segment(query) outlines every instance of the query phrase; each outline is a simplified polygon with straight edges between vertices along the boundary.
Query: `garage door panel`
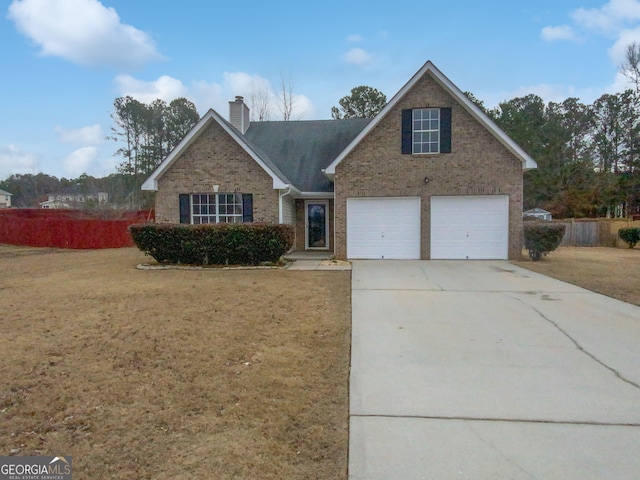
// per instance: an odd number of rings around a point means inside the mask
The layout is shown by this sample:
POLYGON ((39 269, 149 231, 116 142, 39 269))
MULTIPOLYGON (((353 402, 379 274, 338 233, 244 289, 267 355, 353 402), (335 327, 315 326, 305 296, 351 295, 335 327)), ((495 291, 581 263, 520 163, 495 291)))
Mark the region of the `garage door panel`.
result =
POLYGON ((507 195, 489 195, 479 196, 431 197, 431 259, 508 259, 508 212, 509 204, 507 195))
POLYGON ((354 259, 420 259, 420 199, 416 197, 396 197, 390 198, 381 197, 347 198, 347 257, 354 259))

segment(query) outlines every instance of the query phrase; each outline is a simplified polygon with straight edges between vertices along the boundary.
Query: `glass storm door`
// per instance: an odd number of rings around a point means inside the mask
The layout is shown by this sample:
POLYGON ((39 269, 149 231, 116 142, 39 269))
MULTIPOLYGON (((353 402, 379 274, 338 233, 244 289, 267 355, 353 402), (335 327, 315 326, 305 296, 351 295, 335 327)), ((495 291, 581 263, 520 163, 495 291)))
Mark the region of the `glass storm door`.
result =
POLYGON ((306 248, 311 249, 328 249, 329 245, 328 240, 328 201, 318 201, 312 202, 306 202, 307 242, 306 248))

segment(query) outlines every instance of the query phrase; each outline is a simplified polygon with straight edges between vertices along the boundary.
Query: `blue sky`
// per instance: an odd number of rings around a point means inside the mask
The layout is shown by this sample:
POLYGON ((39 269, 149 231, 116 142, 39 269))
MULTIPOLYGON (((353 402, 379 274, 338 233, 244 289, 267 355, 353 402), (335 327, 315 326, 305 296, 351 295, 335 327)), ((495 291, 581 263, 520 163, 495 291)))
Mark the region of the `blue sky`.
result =
MULTIPOLYGON (((227 118, 229 101, 236 95, 249 96, 252 89, 269 89, 275 97, 283 77, 290 78, 296 100, 294 117, 298 119, 328 119, 331 108, 356 85, 370 85, 391 97, 429 59, 461 89, 471 91, 488 105, 534 92, 547 101, 559 101, 574 96, 589 104, 601 95, 629 87, 619 73, 626 43, 640 40, 640 0, 539 0, 535 2, 493 1, 406 2, 339 0, 318 2, 276 1, 215 2, 191 0, 169 2, 142 0, 15 0, 2 2, 4 13, 0 18, 0 180, 14 173, 43 173, 73 179, 84 172, 100 177, 114 172, 121 159, 113 156, 117 143, 105 140, 113 123, 111 116, 114 98, 128 94, 144 102, 185 96, 195 103, 201 116, 211 107, 227 118)), ((274 104, 271 119, 278 120, 281 113, 274 104)))

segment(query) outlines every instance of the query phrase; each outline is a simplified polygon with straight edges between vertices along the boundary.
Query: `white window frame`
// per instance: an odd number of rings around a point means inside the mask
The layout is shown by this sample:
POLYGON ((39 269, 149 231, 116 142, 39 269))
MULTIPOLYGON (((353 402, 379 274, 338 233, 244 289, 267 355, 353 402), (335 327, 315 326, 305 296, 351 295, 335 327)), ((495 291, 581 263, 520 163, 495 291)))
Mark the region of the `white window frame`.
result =
POLYGON ((435 154, 440 153, 440 129, 441 125, 440 112, 440 108, 423 108, 412 110, 412 154, 435 154))
POLYGON ((190 220, 192 224, 229 223, 243 223, 243 203, 242 194, 238 193, 216 193, 208 194, 190 194, 190 208, 191 218, 190 220), (233 196, 233 203, 228 203, 229 196, 233 196), (206 203, 201 203, 202 197, 206 197, 206 203), (203 206, 207 208, 206 213, 202 213, 203 206), (197 196, 198 203, 195 202, 197 196), (231 214, 229 210, 233 210, 231 214))

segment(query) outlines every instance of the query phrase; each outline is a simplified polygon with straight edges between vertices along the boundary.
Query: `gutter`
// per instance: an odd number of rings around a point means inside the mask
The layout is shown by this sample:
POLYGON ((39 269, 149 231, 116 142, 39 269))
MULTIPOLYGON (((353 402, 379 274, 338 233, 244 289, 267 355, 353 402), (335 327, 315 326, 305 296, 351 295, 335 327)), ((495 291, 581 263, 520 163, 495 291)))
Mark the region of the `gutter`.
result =
POLYGON ((292 189, 290 185, 286 185, 286 191, 283 193, 279 193, 279 223, 283 225, 283 201, 282 199, 286 196, 291 194, 292 193, 292 189))

